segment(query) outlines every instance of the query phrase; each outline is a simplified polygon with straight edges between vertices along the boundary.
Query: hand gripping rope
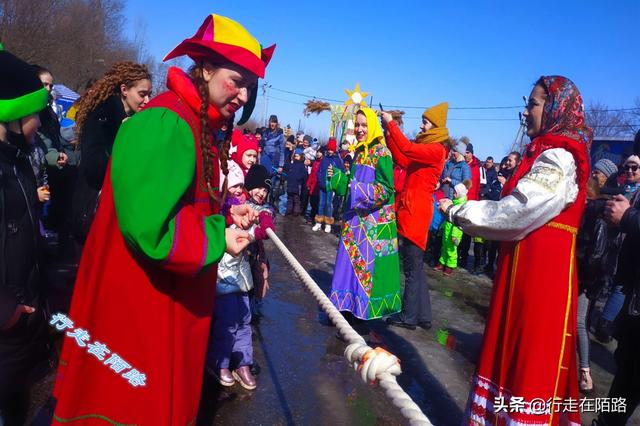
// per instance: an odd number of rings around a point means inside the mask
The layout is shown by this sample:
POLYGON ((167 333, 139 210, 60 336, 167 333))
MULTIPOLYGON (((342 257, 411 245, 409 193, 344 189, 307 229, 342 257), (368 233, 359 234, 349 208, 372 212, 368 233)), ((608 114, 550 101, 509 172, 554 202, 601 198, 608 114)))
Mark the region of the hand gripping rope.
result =
POLYGON ((366 383, 373 384, 377 382, 411 425, 421 425, 428 426, 433 425, 430 421, 404 390, 398 385, 396 378, 401 372, 400 363, 397 357, 381 348, 374 349, 368 346, 362 336, 356 333, 317 284, 272 230, 266 229, 267 234, 282 254, 309 291, 314 296, 321 307, 335 325, 340 333, 348 344, 344 354, 349 363, 359 372, 361 377, 366 383))

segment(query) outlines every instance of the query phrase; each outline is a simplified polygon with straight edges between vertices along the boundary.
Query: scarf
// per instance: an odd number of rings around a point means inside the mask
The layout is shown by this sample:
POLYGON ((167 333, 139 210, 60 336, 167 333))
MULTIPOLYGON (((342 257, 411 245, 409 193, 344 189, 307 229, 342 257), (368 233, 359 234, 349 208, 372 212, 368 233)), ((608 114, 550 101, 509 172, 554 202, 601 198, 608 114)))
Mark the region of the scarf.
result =
POLYGON ((421 143, 425 144, 434 143, 441 143, 447 141, 449 137, 448 129, 445 127, 435 127, 430 129, 426 132, 421 132, 416 136, 415 143, 421 143))
POLYGON ((362 107, 356 114, 362 113, 366 117, 368 133, 366 141, 358 142, 356 146, 355 145, 355 150, 362 148, 364 149, 364 157, 367 158, 368 156, 369 147, 374 144, 379 142, 384 144, 384 138, 382 130, 377 118, 376 113, 372 109, 362 107))
POLYGON ((542 120, 542 130, 541 134, 558 134, 586 144, 588 149, 590 149, 592 138, 592 130, 586 125, 582 98, 580 92, 572 81, 565 77, 561 76, 542 76, 537 83, 541 85, 546 89, 548 96, 544 105, 542 120))

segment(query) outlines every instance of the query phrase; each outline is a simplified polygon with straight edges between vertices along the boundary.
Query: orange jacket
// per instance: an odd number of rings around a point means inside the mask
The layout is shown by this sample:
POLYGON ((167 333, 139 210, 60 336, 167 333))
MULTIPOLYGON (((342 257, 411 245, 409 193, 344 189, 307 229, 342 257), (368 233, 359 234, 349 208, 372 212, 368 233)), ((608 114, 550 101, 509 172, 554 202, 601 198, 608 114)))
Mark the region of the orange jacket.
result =
POLYGON ((448 155, 448 149, 441 143, 418 144, 410 142, 404 135, 395 122, 389 122, 386 131, 387 146, 391 151, 394 163, 406 170, 406 180, 398 204, 397 213, 398 233, 426 251, 427 237, 433 214, 433 194, 444 167, 445 162, 448 155))

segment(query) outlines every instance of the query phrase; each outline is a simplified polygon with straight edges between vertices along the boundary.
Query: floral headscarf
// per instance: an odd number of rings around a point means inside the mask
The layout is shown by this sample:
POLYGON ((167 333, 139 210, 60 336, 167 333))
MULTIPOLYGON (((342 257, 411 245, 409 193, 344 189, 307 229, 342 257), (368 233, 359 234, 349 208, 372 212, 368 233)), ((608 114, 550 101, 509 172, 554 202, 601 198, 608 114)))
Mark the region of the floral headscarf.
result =
POLYGON ((562 76, 542 76, 536 84, 544 87, 548 94, 548 96, 544 105, 542 120, 542 134, 558 134, 586 144, 589 149, 592 141, 592 130, 586 124, 582 97, 579 91, 573 82, 567 78, 562 76))

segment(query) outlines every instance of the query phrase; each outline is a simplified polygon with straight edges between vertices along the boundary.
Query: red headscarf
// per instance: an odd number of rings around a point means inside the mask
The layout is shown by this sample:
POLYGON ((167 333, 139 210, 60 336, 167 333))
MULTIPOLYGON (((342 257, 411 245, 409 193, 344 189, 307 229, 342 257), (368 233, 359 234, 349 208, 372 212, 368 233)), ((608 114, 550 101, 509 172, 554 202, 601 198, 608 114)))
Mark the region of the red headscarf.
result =
POLYGON ((247 170, 245 166, 242 163, 243 154, 248 150, 254 150, 258 153, 258 142, 253 134, 243 134, 241 130, 235 128, 232 133, 232 138, 230 151, 231 159, 239 165, 246 174, 247 170))
POLYGON ((592 130, 586 125, 584 112, 583 101, 580 92, 572 81, 565 77, 561 76, 542 76, 536 84, 545 88, 548 96, 544 106, 542 121, 542 134, 558 134, 586 144, 588 149, 590 149, 592 138, 592 130))

